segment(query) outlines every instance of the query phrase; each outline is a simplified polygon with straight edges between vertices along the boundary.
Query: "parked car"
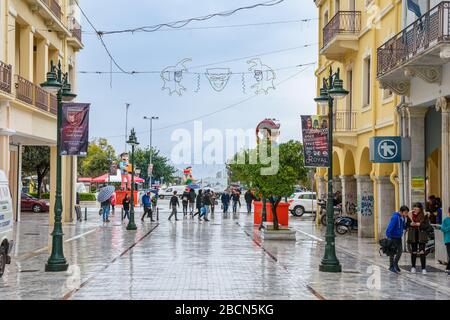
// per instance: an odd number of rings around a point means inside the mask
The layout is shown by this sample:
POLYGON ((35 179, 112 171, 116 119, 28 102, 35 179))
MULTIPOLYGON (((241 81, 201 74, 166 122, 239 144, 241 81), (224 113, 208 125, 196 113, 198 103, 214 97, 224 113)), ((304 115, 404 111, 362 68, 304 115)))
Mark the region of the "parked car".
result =
POLYGON ((289 210, 294 216, 301 217, 305 212, 314 213, 316 212, 317 204, 316 192, 298 192, 300 193, 295 193, 290 197, 288 201, 290 205, 289 210))
POLYGON ((162 190, 160 190, 159 195, 158 193, 160 199, 169 198, 172 196, 174 191, 177 191, 177 195, 180 197, 181 197, 187 186, 185 185, 181 185, 177 186, 172 186, 162 190))
POLYGON ((10 255, 13 247, 13 213, 11 193, 10 193, 8 181, 4 172, 0 170, 0 278, 2 277, 6 268, 6 265, 11 263, 11 259, 10 255))
POLYGON ((22 192, 21 199, 21 210, 24 211, 31 211, 35 213, 48 212, 49 210, 49 203, 45 201, 37 199, 27 194, 23 193, 22 192))

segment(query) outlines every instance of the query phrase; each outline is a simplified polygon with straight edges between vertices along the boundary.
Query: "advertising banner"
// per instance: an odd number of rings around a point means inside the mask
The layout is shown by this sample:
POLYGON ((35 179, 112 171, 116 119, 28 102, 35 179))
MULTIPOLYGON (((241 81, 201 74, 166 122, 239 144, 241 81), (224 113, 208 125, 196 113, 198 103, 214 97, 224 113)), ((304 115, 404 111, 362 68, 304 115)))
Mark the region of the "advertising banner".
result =
POLYGON ((303 143, 305 166, 308 167, 329 167, 328 140, 329 129, 328 122, 328 118, 325 116, 302 116, 302 125, 303 143))
POLYGON ((62 109, 62 121, 60 141, 61 141, 61 156, 86 156, 89 142, 89 114, 90 104, 82 103, 64 103, 62 109))

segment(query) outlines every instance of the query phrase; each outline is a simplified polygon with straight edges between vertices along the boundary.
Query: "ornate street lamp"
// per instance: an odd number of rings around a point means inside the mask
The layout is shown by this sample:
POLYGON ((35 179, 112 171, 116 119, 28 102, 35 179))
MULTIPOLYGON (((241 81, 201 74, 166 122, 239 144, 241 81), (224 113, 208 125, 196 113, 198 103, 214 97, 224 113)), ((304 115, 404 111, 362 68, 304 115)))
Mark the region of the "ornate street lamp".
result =
POLYGON ((334 217, 333 194, 333 161, 332 157, 333 151, 333 107, 335 99, 341 99, 347 96, 350 92, 343 88, 343 82, 340 78, 340 70, 339 68, 335 74, 330 66, 330 74, 328 78, 323 78, 323 86, 320 90, 320 95, 313 100, 322 107, 328 106, 328 126, 329 130, 328 141, 328 154, 329 158, 328 177, 328 189, 327 212, 327 220, 326 241, 325 252, 319 269, 323 272, 341 272, 342 268, 336 255, 335 244, 334 217))
POLYGON ((51 66, 46 78, 47 81, 41 84, 42 88, 56 95, 58 104, 57 109, 57 152, 56 175, 56 191, 54 211, 54 229, 52 233, 52 251, 45 267, 45 272, 60 272, 68 270, 68 264, 64 256, 63 249, 62 211, 63 212, 61 189, 62 180, 61 161, 61 148, 60 133, 62 122, 62 101, 71 102, 77 95, 71 92, 71 86, 68 81, 68 73, 63 73, 60 60, 56 67, 51 60, 51 66))
POLYGON ((131 154, 131 161, 132 171, 131 176, 132 174, 131 189, 130 210, 130 217, 129 222, 126 228, 128 230, 137 230, 137 227, 135 223, 134 213, 134 205, 135 207, 134 200, 135 178, 135 156, 134 158, 135 147, 139 145, 134 128, 133 128, 129 137, 127 144, 131 145, 132 149, 131 154))

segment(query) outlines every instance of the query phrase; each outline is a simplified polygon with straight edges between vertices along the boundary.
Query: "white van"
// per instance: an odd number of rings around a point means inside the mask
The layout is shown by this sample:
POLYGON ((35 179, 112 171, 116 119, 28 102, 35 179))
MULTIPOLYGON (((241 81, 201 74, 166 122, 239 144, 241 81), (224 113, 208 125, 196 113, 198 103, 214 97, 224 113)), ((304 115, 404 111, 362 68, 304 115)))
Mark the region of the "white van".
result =
POLYGON ((176 191, 178 196, 181 197, 187 186, 186 185, 182 185, 180 186, 173 186, 166 188, 168 189, 161 190, 158 194, 160 199, 169 198, 173 196, 173 192, 176 191))
POLYGON ((11 259, 10 254, 12 250, 13 246, 13 242, 12 238, 13 234, 13 213, 11 193, 10 193, 8 181, 4 172, 0 170, 0 277, 2 277, 4 273, 6 265, 11 263, 11 259))

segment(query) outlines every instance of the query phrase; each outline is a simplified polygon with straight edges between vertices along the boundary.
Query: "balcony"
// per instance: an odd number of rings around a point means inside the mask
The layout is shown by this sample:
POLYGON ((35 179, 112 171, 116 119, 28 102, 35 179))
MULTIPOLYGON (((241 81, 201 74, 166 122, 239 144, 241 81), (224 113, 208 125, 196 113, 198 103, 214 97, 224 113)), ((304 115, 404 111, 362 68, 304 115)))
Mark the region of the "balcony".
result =
POLYGON ((358 51, 358 39, 361 28, 361 12, 357 11, 339 11, 328 23, 323 30, 323 46, 320 51, 320 54, 325 56, 328 60, 340 60, 346 53, 358 51))
POLYGON ((439 83, 441 79, 443 65, 450 61, 450 1, 443 1, 406 28, 383 44, 377 51, 377 76, 382 88, 389 88, 398 94, 405 95, 409 95, 409 81, 412 76, 416 76, 430 83, 439 83))
POLYGON ((12 66, 6 64, 1 61, 0 62, 0 91, 2 91, 6 93, 11 93, 12 73, 12 66))
POLYGON ((71 32, 72 36, 72 37, 68 38, 68 43, 73 47, 78 50, 83 48, 84 47, 82 41, 82 28, 79 22, 73 17, 69 17, 69 28, 71 32))
POLYGON ((357 137, 356 133, 357 129, 357 120, 358 112, 350 111, 336 111, 334 118, 334 127, 333 144, 336 146, 341 147, 345 145, 357 146, 357 137))
POLYGON ((16 89, 16 98, 22 102, 33 106, 42 111, 48 112, 57 115, 57 101, 56 96, 49 93, 40 87, 20 76, 16 74, 16 81, 15 85, 16 89))
POLYGON ((45 24, 50 28, 54 29, 56 32, 61 33, 60 37, 67 36, 71 36, 70 32, 66 25, 65 17, 61 7, 57 0, 26 0, 29 5, 33 13, 38 13, 45 20, 45 24))

